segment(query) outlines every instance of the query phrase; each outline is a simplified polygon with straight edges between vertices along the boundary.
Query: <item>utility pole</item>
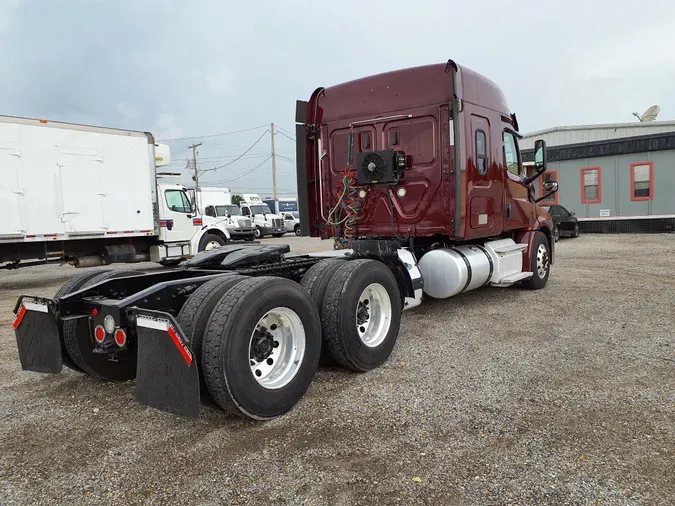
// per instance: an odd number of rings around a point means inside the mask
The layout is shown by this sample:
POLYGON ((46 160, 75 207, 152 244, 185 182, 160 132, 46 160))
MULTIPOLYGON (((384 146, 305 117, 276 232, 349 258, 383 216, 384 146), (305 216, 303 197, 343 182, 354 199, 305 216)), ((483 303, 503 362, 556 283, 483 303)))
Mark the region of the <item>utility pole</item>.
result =
POLYGON ((198 174, 197 159, 197 152, 196 148, 202 145, 202 142, 189 146, 189 148, 193 150, 193 158, 192 163, 194 172, 194 176, 196 188, 197 191, 200 191, 198 174))
POLYGON ((276 200, 277 196, 277 192, 276 169, 275 144, 275 127, 274 123, 271 123, 271 152, 272 168, 273 190, 273 194, 272 198, 276 200))

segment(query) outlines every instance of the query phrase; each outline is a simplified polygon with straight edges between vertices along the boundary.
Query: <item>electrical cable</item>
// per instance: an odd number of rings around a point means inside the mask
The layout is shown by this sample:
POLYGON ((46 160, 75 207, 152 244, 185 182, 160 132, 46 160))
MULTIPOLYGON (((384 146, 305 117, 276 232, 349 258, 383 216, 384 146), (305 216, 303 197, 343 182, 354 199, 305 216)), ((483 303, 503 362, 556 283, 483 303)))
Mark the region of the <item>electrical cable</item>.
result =
POLYGON ((214 134, 205 135, 199 136, 185 137, 165 139, 156 139, 159 141, 169 142, 172 141, 178 141, 217 137, 256 130, 265 127, 269 125, 263 125, 244 129, 214 134))
POLYGON ((208 169, 200 173, 203 173, 207 172, 221 169, 228 166, 232 164, 240 159, 254 147, 270 131, 268 128, 249 148, 236 158, 223 165, 208 169))
POLYGON ((268 161, 272 158, 270 154, 263 162, 256 166, 252 169, 236 177, 226 180, 210 182, 208 183, 215 184, 223 184, 228 183, 232 181, 235 181, 252 173, 261 167, 268 161))

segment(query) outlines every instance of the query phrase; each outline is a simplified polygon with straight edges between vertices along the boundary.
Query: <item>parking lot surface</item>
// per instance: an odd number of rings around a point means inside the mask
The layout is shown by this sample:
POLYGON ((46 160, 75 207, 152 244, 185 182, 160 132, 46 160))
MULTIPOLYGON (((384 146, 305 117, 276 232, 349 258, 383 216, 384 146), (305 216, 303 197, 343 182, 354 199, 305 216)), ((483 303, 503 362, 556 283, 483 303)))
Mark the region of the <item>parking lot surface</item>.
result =
MULTIPOLYGON (((0 273, 0 504, 328 504, 332 505, 437 504, 675 504, 675 235, 589 236, 560 240, 548 287, 540 291, 487 288, 441 301, 425 301, 421 307, 404 313, 399 340, 389 361, 380 369, 364 374, 321 368, 306 396, 289 415, 263 424, 232 419, 217 409, 204 408, 201 420, 186 420, 139 405, 134 398, 134 383, 109 384, 66 370, 58 377, 21 372, 11 321, 16 298, 23 294, 50 296, 76 272, 73 267, 47 266, 0 273)), ((264 241, 289 243, 294 253, 331 249, 331 242, 289 237, 264 241)), ((138 264, 137 270, 159 269, 153 264, 138 264)))

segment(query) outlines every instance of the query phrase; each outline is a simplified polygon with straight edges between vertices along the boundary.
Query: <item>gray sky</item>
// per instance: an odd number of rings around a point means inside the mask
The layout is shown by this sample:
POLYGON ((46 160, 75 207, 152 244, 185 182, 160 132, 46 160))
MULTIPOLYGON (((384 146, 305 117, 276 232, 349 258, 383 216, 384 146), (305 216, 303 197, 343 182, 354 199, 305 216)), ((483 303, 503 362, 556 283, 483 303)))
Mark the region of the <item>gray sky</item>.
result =
MULTIPOLYGON (((454 60, 493 79, 504 91, 525 132, 566 124, 636 121, 631 112, 642 112, 655 102, 661 106, 660 120, 675 120, 675 4, 666 0, 615 1, 603 0, 569 0, 544 7, 549 2, 481 0, 469 2, 433 0, 354 0, 301 2, 296 0, 234 2, 223 0, 0 0, 0 114, 51 119, 150 131, 161 140, 250 129, 273 122, 293 134, 295 99, 307 99, 315 88, 397 68, 454 60)), ((271 187, 268 133, 246 156, 228 166, 204 176, 201 180, 267 195, 271 187)), ((200 158, 202 168, 216 167, 234 159, 264 133, 267 126, 235 134, 201 138, 200 158)), ((276 136, 278 154, 278 185, 281 194, 295 192, 294 142, 282 134, 276 136)), ((171 142, 175 170, 184 167, 192 139, 171 142)))

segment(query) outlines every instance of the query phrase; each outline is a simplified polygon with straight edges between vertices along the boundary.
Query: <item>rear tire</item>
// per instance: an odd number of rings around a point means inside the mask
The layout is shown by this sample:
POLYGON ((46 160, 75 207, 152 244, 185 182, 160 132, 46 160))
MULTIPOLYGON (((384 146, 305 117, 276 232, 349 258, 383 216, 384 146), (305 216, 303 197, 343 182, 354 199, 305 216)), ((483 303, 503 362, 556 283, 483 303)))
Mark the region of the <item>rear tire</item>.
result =
MULTIPOLYGON (((323 327, 325 323, 323 312, 323 303, 327 287, 338 268, 342 266, 345 261, 340 259, 327 259, 319 262, 310 267, 304 275, 301 281, 301 285, 307 290, 314 301, 321 317, 322 327, 322 333, 324 332, 323 327)), ((332 357, 326 344, 322 341, 321 351, 319 364, 323 366, 335 365, 336 363, 332 357)))
MULTIPOLYGON (((202 344, 204 332, 213 309, 221 298, 238 284, 248 278, 242 276, 225 274, 203 284, 190 295, 177 316, 177 321, 187 339, 195 357, 201 357, 202 344)), ((203 397, 208 399, 208 390, 204 379, 203 370, 199 369, 200 381, 200 391, 203 397)))
POLYGON ((245 238, 245 241, 251 242, 255 240, 257 234, 253 233, 249 235, 248 234, 245 238))
POLYGON ((573 238, 578 238, 580 234, 579 227, 578 223, 575 223, 575 226, 572 235, 573 238))
MULTIPOLYGON (((112 381, 127 381, 136 378, 137 350, 135 341, 127 350, 120 353, 121 360, 117 362, 110 361, 108 354, 97 354, 93 353, 94 345, 89 330, 89 326, 81 324, 83 319, 63 321, 63 333, 65 346, 73 362, 84 372, 98 379, 112 381)), ((101 272, 84 283, 80 288, 87 288, 105 280, 131 275, 141 275, 145 273, 138 271, 110 270, 101 272)))
POLYGON ((323 341, 327 346, 331 355, 338 364, 353 371, 364 372, 377 368, 388 359, 396 343, 400 326, 402 304, 399 287, 393 274, 382 262, 368 259, 360 259, 346 262, 337 270, 327 287, 322 306, 323 326, 323 341))
POLYGON ((283 278, 259 277, 245 280, 218 301, 208 321, 202 344, 202 368, 209 393, 221 408, 236 415, 257 420, 267 420, 283 415, 292 409, 306 393, 317 369, 321 343, 321 326, 318 312, 307 291, 295 282, 283 278))
MULTIPOLYGON (((93 270, 78 273, 62 286, 55 295, 54 298, 58 298, 76 292, 88 281, 94 277, 100 275, 105 272, 110 272, 110 270, 93 269, 93 270)), ((77 372, 84 373, 84 372, 71 358, 67 350, 64 340, 63 329, 59 326, 59 335, 61 346, 61 351, 62 363, 68 368, 77 372)))
POLYGON ((533 248, 530 252, 530 263, 533 276, 523 282, 523 286, 529 289, 536 290, 544 288, 546 286, 550 273, 550 247, 548 239, 544 233, 537 231, 533 244, 533 248))

